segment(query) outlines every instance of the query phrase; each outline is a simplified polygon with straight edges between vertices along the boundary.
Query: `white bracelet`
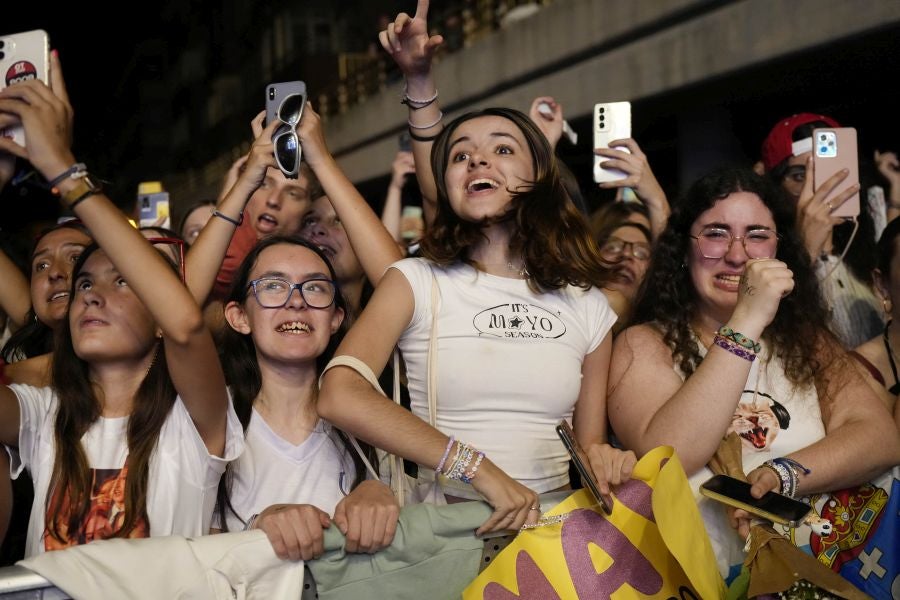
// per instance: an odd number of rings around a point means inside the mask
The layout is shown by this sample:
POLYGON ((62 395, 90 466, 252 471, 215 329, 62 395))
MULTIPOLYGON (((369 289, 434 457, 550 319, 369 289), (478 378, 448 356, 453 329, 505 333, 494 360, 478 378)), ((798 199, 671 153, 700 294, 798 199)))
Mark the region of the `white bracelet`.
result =
POLYGON ((408 124, 410 128, 418 130, 422 130, 429 129, 441 123, 443 116, 442 111, 439 111, 438 118, 433 122, 429 124, 425 125, 416 125, 411 122, 411 120, 408 120, 408 124))

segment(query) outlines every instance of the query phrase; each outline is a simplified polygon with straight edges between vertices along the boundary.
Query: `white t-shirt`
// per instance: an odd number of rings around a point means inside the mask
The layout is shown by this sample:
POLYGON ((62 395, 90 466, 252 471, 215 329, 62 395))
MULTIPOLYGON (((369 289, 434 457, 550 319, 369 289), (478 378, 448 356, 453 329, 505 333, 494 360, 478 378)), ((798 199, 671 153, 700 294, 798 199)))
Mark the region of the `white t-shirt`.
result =
MULTIPOLYGON (((438 283, 440 302, 437 330, 437 429, 481 450, 510 476, 540 494, 568 484, 568 454, 554 430, 560 419, 570 420, 581 388, 583 358, 599 346, 617 318, 599 288, 586 290, 572 286, 541 294, 534 294, 524 280, 492 276, 461 263, 446 267, 433 266, 427 259, 404 259, 391 266, 405 275, 413 291, 415 306, 411 321, 398 342, 406 364, 413 413, 428 421, 427 382, 427 354, 432 322, 431 307, 432 271, 438 283)), ((474 490, 453 488, 450 494, 478 498, 474 490)))
MULTIPOLYGON (((787 379, 782 362, 776 357, 768 358, 769 350, 766 344, 753 365, 726 435, 734 431, 741 437, 744 473, 749 473, 767 460, 785 456, 821 440, 826 434, 815 385, 797 386, 787 379)), ((699 486, 714 474, 704 466, 689 479, 723 576, 732 577, 738 573, 745 558, 744 542, 729 523, 724 505, 699 494, 699 486)), ((834 554, 823 549, 823 544, 806 524, 795 529, 775 524, 776 530, 788 537, 793 543, 824 562, 822 555, 827 554, 834 558, 834 554)), ((814 506, 816 514, 835 521, 831 513, 837 505, 830 494, 818 494, 802 499, 814 506)), ((887 498, 891 489, 892 473, 888 472, 873 480, 874 488, 867 489, 880 501, 887 498)), ((842 531, 839 523, 835 522, 835 529, 846 548, 861 542, 850 538, 854 531, 864 532, 866 537, 874 532, 862 526, 847 527, 842 531)), ((863 507, 865 501, 859 499, 859 487, 842 492, 863 507)), ((865 520, 864 515, 853 514, 852 521, 861 525, 865 520)), ((884 503, 874 502, 869 507, 879 506, 881 511, 884 503)), ((852 518, 841 514, 846 523, 852 518)), ((700 351, 702 355, 706 353, 701 344, 700 351)), ((676 364, 676 372, 683 376, 676 364)))
MULTIPOLYGON (((254 408, 246 433, 246 443, 244 453, 232 463, 231 505, 244 522, 273 504, 310 504, 332 515, 337 504, 350 490, 356 475, 351 449, 346 449, 329 423, 320 419, 311 434, 300 445, 294 445, 277 435, 254 408)), ((246 525, 230 511, 225 510, 229 531, 241 531, 246 525)), ((220 528, 217 513, 214 517, 213 527, 220 528)))
MULTIPOLYGON (((227 464, 243 451, 243 437, 240 423, 229 401, 224 458, 210 455, 187 410, 179 396, 162 426, 156 448, 150 458, 147 497, 147 514, 149 523, 141 523, 132 537, 175 535, 198 536, 208 532, 219 479, 227 464)), ((58 544, 49 534, 45 537, 45 516, 47 495, 55 457, 54 425, 58 399, 53 389, 17 384, 9 387, 18 397, 21 417, 18 449, 7 448, 11 458, 11 476, 16 479, 23 468, 28 470, 34 482, 35 492, 27 536, 26 557, 46 551, 45 543, 58 544)), ((102 537, 104 528, 117 528, 121 518, 121 493, 127 454, 127 433, 128 417, 114 418, 99 417, 81 439, 94 479, 91 505, 83 530, 73 535, 81 544, 102 537)))

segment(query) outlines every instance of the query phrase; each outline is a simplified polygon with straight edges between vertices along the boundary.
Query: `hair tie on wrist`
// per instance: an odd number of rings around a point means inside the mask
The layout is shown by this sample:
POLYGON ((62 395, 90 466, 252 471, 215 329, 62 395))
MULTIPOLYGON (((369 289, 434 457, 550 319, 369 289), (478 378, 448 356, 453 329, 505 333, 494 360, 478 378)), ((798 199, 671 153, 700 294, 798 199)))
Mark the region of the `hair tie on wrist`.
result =
POLYGON ((409 134, 411 139, 420 142, 431 142, 435 140, 439 136, 441 132, 428 136, 424 136, 416 134, 412 128, 409 128, 409 134))
POLYGON ((240 213, 238 219, 234 219, 224 214, 217 209, 213 211, 212 215, 216 217, 220 218, 232 224, 236 227, 238 227, 242 224, 243 218, 243 209, 240 213))

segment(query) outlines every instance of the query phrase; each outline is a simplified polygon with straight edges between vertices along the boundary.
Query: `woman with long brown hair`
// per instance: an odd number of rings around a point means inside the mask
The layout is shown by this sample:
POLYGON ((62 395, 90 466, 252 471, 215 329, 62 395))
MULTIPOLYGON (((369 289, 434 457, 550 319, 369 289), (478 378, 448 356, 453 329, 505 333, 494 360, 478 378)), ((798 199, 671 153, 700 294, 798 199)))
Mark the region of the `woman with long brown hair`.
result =
POLYGON ((218 481, 227 461, 242 449, 240 425, 230 406, 215 346, 198 307, 173 266, 142 237, 103 193, 69 149, 70 108, 56 55, 51 58, 51 88, 36 79, 0 91, 0 115, 22 121, 28 148, 0 138, 0 148, 26 159, 57 188, 63 203, 94 231, 97 245, 86 248, 74 266, 66 316, 54 350, 50 387, 22 385, 0 386, 0 442, 15 450, 12 463, 15 475, 27 468, 36 484, 26 555, 87 542, 98 537, 140 537, 144 535, 200 535, 208 531, 218 481), (109 482, 124 478, 124 516, 112 512, 109 482))
MULTIPOLYGON (((336 352, 359 360, 376 373, 383 368, 397 342, 406 363, 413 415, 383 397, 352 369, 336 368, 326 372, 318 404, 321 416, 373 445, 420 463, 420 480, 428 481, 437 471, 446 496, 486 499, 496 510, 480 531, 516 528, 538 520, 537 494, 568 487, 568 456, 554 429, 561 419, 572 420, 578 440, 589 452, 593 469, 603 489, 629 475, 635 457, 606 445, 606 380, 611 347, 610 329, 616 317, 599 289, 607 276, 584 219, 568 199, 547 139, 527 116, 513 109, 491 108, 463 115, 432 136, 424 122, 439 116, 434 88, 413 92, 415 74, 403 65, 415 63, 430 73, 430 40, 425 23, 426 1, 412 21, 403 14, 388 28, 400 48, 392 54, 407 76, 410 107, 419 179, 425 194, 436 194, 436 214, 421 243, 424 258, 404 259, 387 271, 368 306, 336 352), (429 412, 428 375, 436 377, 435 429, 426 422, 429 412), (423 166, 422 157, 433 140, 429 163, 423 166)), ((385 49, 395 47, 382 32, 385 49)))

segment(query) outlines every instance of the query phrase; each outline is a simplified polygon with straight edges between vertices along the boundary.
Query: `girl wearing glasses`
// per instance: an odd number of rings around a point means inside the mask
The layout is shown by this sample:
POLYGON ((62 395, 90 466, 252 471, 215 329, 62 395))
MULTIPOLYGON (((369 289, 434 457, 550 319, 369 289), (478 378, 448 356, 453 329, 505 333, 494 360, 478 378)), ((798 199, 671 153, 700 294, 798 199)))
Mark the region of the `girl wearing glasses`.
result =
POLYGON ((331 357, 347 314, 347 306, 335 283, 335 272, 322 250, 298 238, 275 237, 260 241, 239 267, 224 310, 229 326, 223 340, 223 359, 232 387, 235 407, 246 433, 246 450, 229 468, 220 491, 215 527, 219 530, 263 529, 280 557, 306 560, 322 554, 323 529, 333 521, 347 537, 347 551, 374 551, 390 544, 400 511, 389 488, 378 480, 366 480, 365 466, 344 435, 318 416, 316 409, 317 383, 321 367, 331 357))
MULTIPOLYGON (((792 213, 769 182, 749 171, 724 169, 699 179, 676 206, 655 251, 635 312, 634 325, 616 339, 610 373, 610 422, 623 444, 641 454, 661 444, 674 445, 695 489, 712 474, 706 466, 725 435, 734 431, 742 445, 743 466, 757 498, 770 490, 800 497, 865 483, 900 461, 900 440, 888 414, 825 325, 827 315, 808 256, 794 230, 792 213)), ((701 498, 700 507, 724 575, 734 575, 742 562, 748 522, 729 514, 718 504, 701 498), (739 525, 740 536, 728 525, 739 525)), ((792 538, 801 546, 811 543, 809 528, 803 527, 792 538)))
POLYGON ((99 537, 139 537, 143 535, 198 535, 207 531, 215 499, 215 489, 226 462, 239 453, 243 442, 237 418, 229 410, 228 394, 212 337, 204 325, 201 312, 173 268, 132 226, 99 189, 69 151, 70 108, 56 55, 51 55, 51 89, 36 79, 0 91, 0 111, 22 120, 28 149, 1 138, 0 147, 30 161, 37 171, 57 186, 64 204, 95 232, 98 245, 87 248, 75 263, 66 316, 53 356, 52 386, 41 388, 24 385, 0 386, 0 439, 13 453, 13 476, 27 468, 36 486, 26 549, 26 555, 88 542, 99 537), (114 503, 105 497, 109 481, 124 478, 124 515, 112 512, 114 503))
POLYGON ((495 510, 478 532, 518 528, 540 518, 537 494, 568 487, 568 456, 554 429, 561 419, 572 419, 578 442, 587 449, 602 490, 628 477, 635 456, 609 448, 606 442, 606 380, 611 342, 607 334, 616 318, 599 289, 607 277, 584 220, 568 199, 547 139, 525 114, 502 107, 466 114, 443 128, 430 63, 441 38, 427 34, 427 1, 422 0, 414 19, 401 14, 380 37, 407 77, 407 98, 418 180, 425 196, 436 200, 436 214, 422 241, 423 259, 403 259, 388 270, 362 314, 336 353, 358 359, 375 373, 381 372, 398 342, 406 363, 413 415, 379 394, 354 369, 336 368, 326 371, 319 400, 319 414, 369 443, 419 463, 419 477, 425 482, 439 471, 445 495, 455 498, 485 498, 495 510), (436 376, 436 429, 427 424, 428 347, 433 335, 437 338, 432 360, 436 376))

